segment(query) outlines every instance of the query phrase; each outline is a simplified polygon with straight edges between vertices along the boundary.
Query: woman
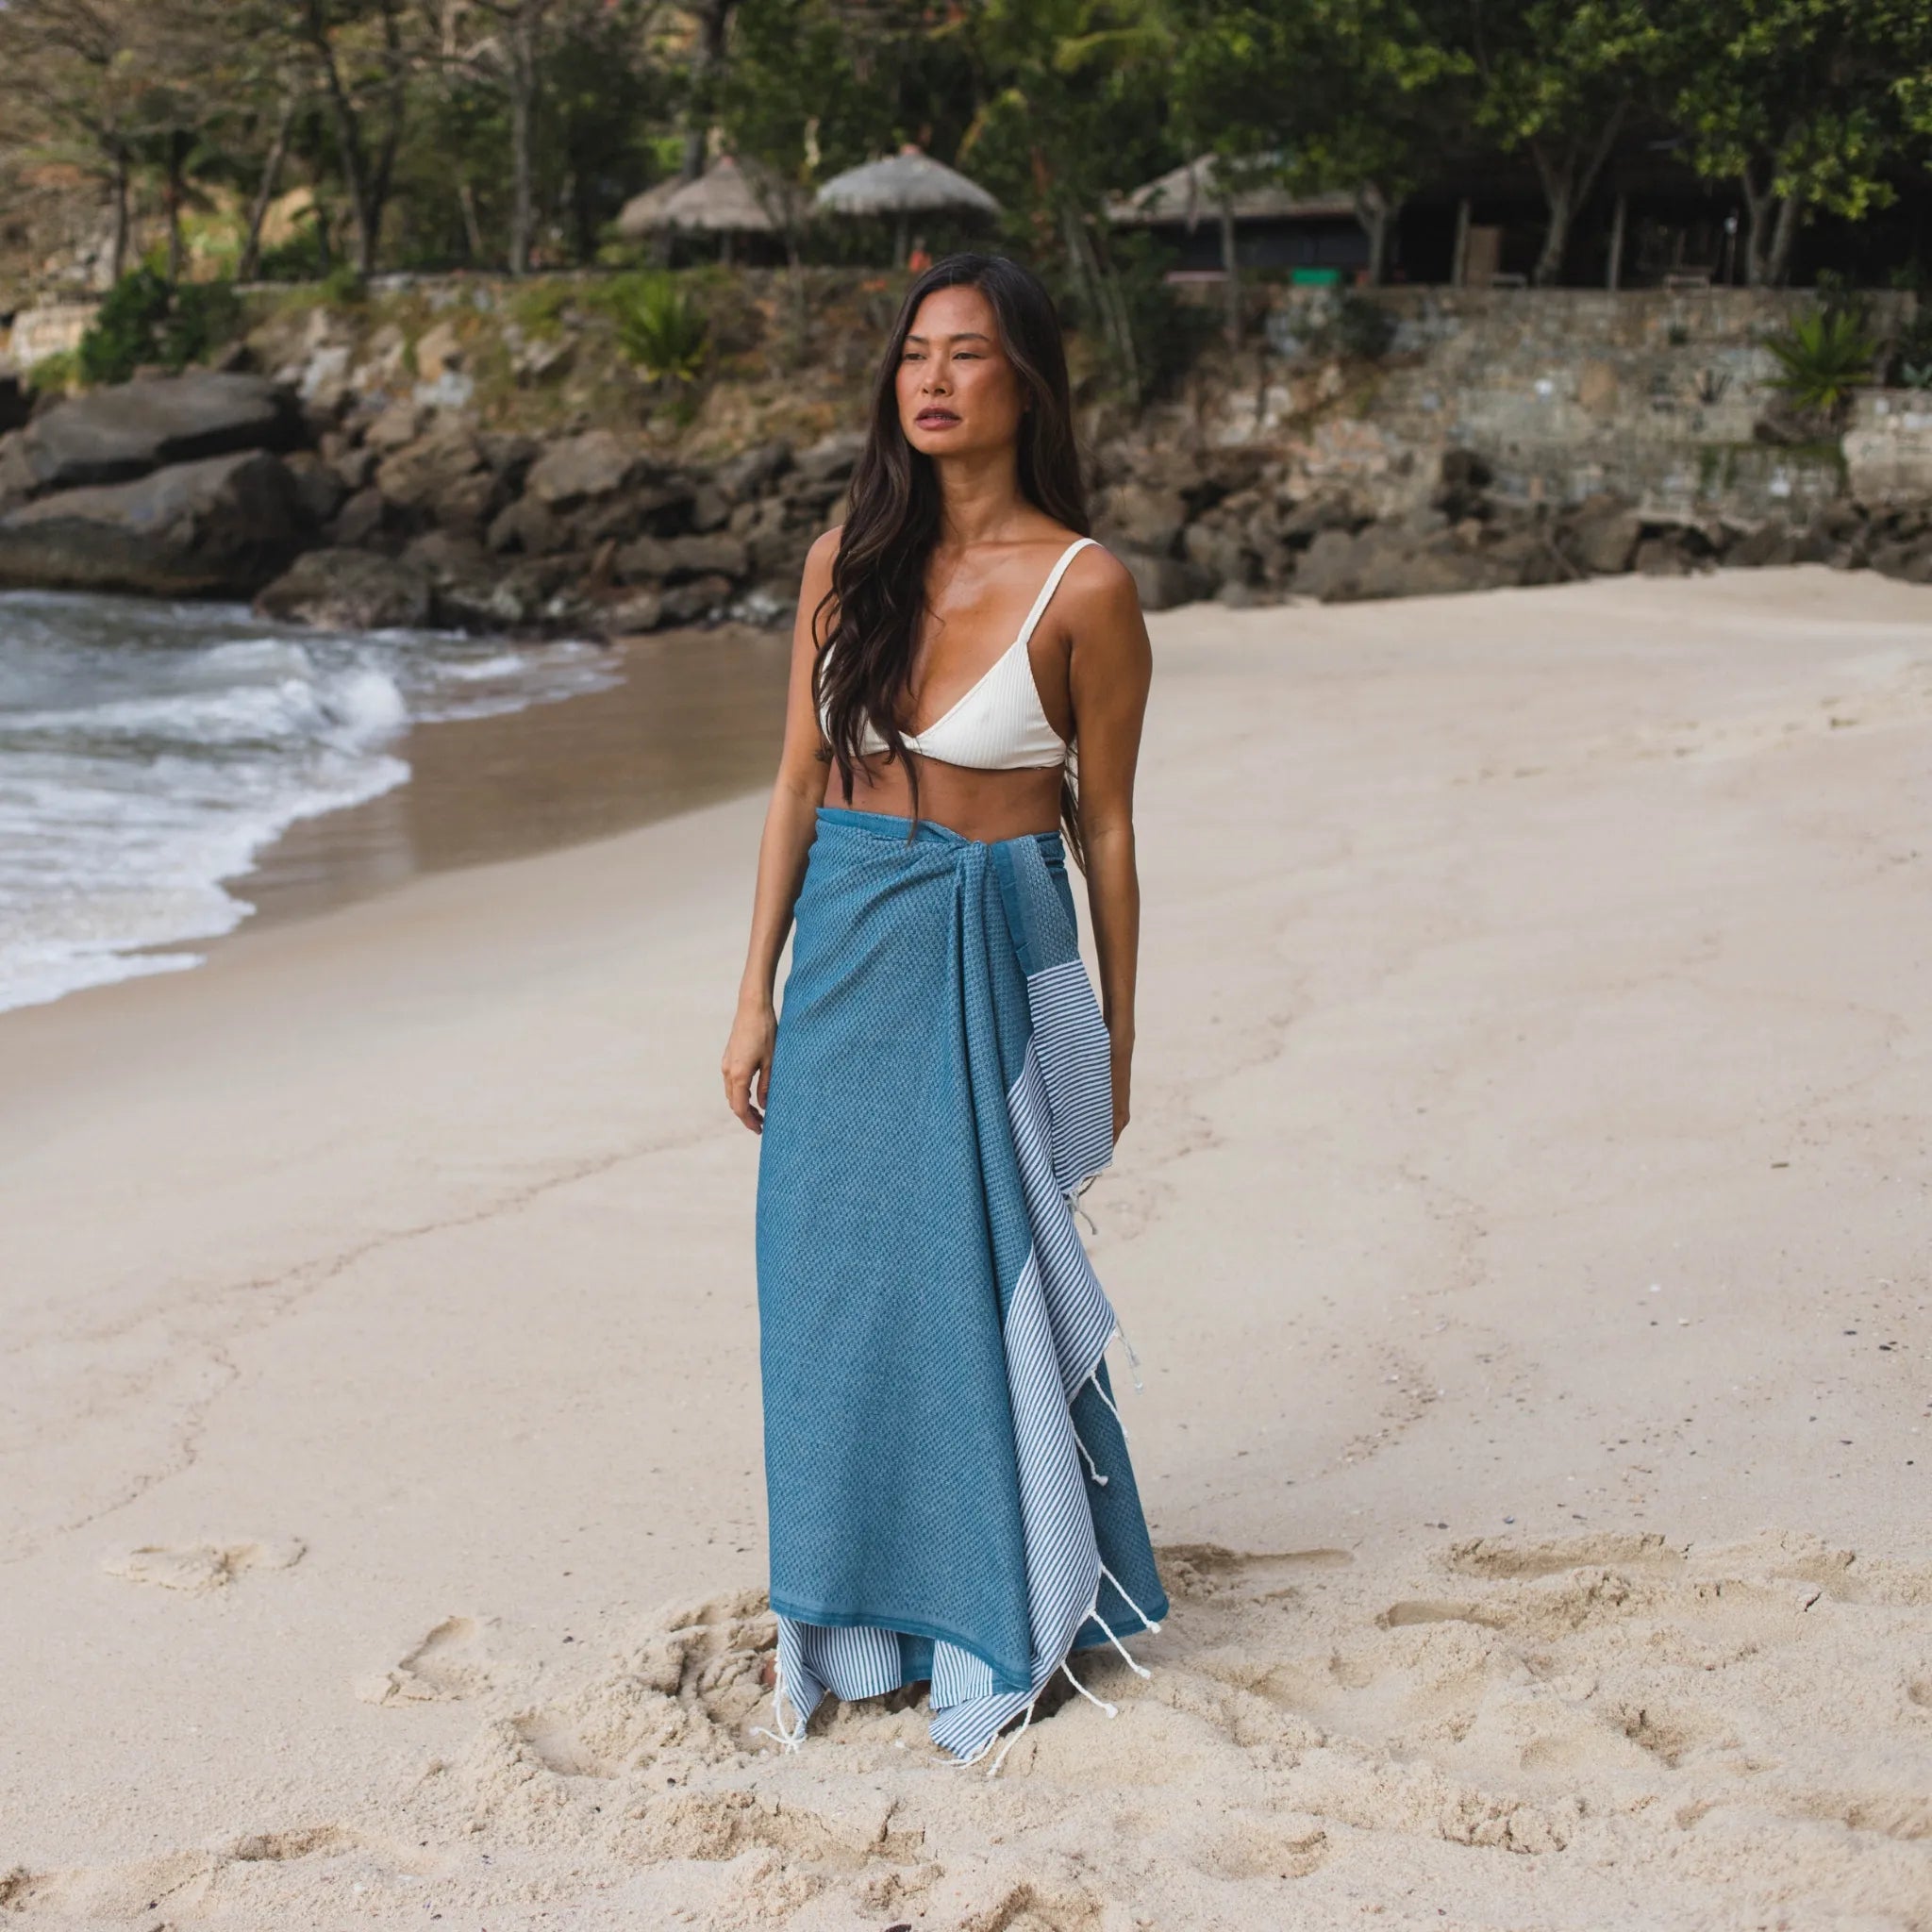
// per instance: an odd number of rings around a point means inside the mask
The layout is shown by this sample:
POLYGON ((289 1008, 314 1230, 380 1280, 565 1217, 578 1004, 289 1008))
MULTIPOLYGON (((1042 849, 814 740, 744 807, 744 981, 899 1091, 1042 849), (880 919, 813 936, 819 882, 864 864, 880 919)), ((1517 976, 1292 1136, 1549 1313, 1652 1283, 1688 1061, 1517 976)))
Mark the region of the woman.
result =
POLYGON ((929 1680, 935 1740, 969 1763, 1063 1671, 1072 1652, 1156 1627, 1166 1607, 1102 1355, 1118 1326, 1075 1231, 1071 1199, 1105 1164, 1128 1119, 1138 913, 1130 795, 1152 660, 1130 574, 1088 537, 1062 346, 1050 300, 1036 277, 1005 258, 969 253, 942 258, 909 288, 880 367, 847 522, 816 540, 805 565, 780 766, 761 841, 749 954, 723 1067, 728 1102, 760 1143, 757 1239, 772 1584, 779 1632, 774 1738, 794 1749, 825 1691, 848 1700, 929 1680), (1097 1006, 1078 952, 1067 854, 1085 869, 1103 992, 1097 1006), (796 921, 781 1024, 772 996, 778 958, 796 921))

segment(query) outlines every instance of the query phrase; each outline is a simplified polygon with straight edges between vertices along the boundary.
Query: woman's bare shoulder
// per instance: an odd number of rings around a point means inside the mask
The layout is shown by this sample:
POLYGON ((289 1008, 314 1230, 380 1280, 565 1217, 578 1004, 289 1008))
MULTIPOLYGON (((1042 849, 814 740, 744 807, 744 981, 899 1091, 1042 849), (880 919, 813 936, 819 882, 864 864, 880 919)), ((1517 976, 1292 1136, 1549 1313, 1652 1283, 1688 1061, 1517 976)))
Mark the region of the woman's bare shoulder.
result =
POLYGON ((1130 568, 1096 539, 1082 548, 1068 565, 1061 587, 1074 614, 1098 619, 1117 619, 1131 615, 1137 622, 1141 617, 1138 586, 1130 568))

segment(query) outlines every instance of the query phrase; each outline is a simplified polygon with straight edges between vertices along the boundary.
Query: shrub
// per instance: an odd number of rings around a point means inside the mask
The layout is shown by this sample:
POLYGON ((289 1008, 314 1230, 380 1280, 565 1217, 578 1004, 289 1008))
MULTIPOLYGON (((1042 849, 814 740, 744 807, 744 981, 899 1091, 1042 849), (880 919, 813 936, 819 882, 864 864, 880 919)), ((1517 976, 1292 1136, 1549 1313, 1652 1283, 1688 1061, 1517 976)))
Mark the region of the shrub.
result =
POLYGON ((644 273, 617 276, 604 292, 602 304, 613 318, 622 353, 654 380, 692 381, 702 370, 708 347, 708 323, 702 311, 669 272, 644 273))
POLYGON ((130 379, 136 367, 159 360, 158 334, 168 316, 171 296, 166 279, 144 264, 123 275, 107 293, 77 348, 77 368, 82 380, 91 384, 119 383, 130 379))
POLYGON ((1770 384, 1799 407, 1834 415, 1841 409, 1854 389, 1870 380, 1878 347, 1858 307, 1830 302, 1795 320, 1790 328, 1765 337, 1765 345, 1780 366, 1770 384))
POLYGON ((337 262, 322 279, 321 290, 324 301, 333 307, 351 308, 359 306, 368 300, 367 283, 352 263, 337 262))
POLYGON ((55 352, 35 362, 27 372, 27 383, 32 390, 42 394, 66 391, 75 387, 79 379, 77 351, 69 349, 55 352))
POLYGON ((232 338, 241 324, 241 308, 231 286, 225 283, 185 283, 173 287, 154 268, 144 265, 123 276, 107 294, 75 352, 75 371, 88 385, 128 381, 138 367, 155 363, 175 371, 202 358, 232 338))

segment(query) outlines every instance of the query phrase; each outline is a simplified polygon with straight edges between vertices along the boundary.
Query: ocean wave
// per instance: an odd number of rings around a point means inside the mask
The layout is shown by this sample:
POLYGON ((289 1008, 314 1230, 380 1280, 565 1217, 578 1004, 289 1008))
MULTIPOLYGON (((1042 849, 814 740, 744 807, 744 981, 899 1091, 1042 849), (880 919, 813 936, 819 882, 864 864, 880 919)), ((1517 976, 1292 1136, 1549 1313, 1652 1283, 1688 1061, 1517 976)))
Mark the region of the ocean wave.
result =
POLYGON ((433 634, 281 633, 240 608, 147 604, 127 599, 18 593, 0 595, 0 1009, 46 1002, 89 986, 195 965, 202 955, 180 948, 230 932, 254 908, 236 890, 262 850, 298 820, 364 803, 408 781, 410 770, 396 746, 412 723, 489 715, 608 687, 616 677, 599 646, 578 642, 517 647, 433 634))

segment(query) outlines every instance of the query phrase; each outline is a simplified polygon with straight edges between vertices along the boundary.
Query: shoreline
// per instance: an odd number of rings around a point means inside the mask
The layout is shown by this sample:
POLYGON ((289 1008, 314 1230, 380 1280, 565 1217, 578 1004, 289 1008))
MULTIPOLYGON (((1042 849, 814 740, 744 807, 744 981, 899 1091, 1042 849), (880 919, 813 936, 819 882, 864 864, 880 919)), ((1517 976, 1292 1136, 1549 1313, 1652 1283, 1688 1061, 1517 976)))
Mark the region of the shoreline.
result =
POLYGON ((760 805, 746 795, 536 856, 443 870, 315 916, 248 922, 197 968, 0 1016, 0 1163, 15 1191, 0 1244, 0 1309, 17 1354, 0 1459, 0 1533, 17 1639, 0 1657, 18 1751, 0 1770, 8 1905, 58 1917, 297 1922, 637 1924, 656 1917, 796 1928, 1031 1911, 1047 1924, 1336 1923, 1379 1906, 1389 1924, 1657 1922, 1913 1920, 1932 1884, 1926 1356, 1932 1345, 1923 1000, 1932 642, 1924 591, 1808 568, 1363 605, 1159 614, 1139 837, 1146 903, 1133 1126, 1088 1201, 1094 1264, 1137 1343, 1144 1389, 1117 1378, 1174 1616, 1095 1683, 1117 1721, 1073 1698, 1030 1729, 995 1782, 938 1774, 920 1707, 843 1707, 784 1760, 748 1734, 768 1717, 752 1208, 758 1144, 724 1110, 715 1072, 743 944, 760 805))
POLYGON ((779 745, 790 636, 736 624, 620 639, 608 645, 617 680, 606 688, 529 701, 478 717, 414 719, 397 739, 370 748, 408 765, 409 775, 369 797, 298 818, 258 851, 247 869, 208 883, 242 910, 226 931, 119 948, 114 958, 199 961, 171 970, 137 970, 0 1011, 32 1011, 141 978, 203 970, 217 951, 246 932, 315 916, 448 871, 530 856, 608 837, 768 785, 779 745))
POLYGON ((408 780, 374 800, 298 822, 265 850, 250 872, 225 884, 257 908, 242 927, 311 915, 441 872, 539 854, 605 838, 714 803, 768 782, 777 756, 791 634, 729 623, 707 629, 671 630, 612 641, 620 679, 613 687, 483 717, 415 724, 392 750, 411 767, 408 780))

